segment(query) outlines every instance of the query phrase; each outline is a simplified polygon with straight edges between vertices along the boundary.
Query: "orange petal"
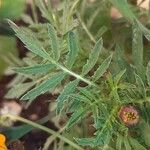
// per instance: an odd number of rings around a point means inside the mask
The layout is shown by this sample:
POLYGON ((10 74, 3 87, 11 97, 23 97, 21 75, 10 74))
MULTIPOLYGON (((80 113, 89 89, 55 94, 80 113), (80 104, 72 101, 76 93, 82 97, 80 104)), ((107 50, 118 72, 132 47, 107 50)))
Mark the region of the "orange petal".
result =
POLYGON ((0 143, 5 143, 6 139, 6 137, 2 134, 0 134, 0 143))
POLYGON ((0 134, 0 150, 7 150, 5 143, 6 139, 6 138, 3 134, 0 134))

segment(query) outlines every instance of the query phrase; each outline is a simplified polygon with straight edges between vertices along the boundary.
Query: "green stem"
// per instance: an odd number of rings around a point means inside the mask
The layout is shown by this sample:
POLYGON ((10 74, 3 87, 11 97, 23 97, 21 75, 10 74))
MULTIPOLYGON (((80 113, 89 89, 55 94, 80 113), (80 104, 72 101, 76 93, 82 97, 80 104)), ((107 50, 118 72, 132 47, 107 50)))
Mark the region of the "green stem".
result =
POLYGON ((8 114, 4 116, 7 117, 13 120, 17 120, 30 125, 34 127, 42 130, 50 134, 54 135, 60 139, 73 147, 78 150, 83 150, 83 148, 82 148, 75 143, 71 141, 65 137, 59 134, 58 132, 54 131, 51 129, 36 123, 26 119, 19 116, 11 115, 12 114, 8 114))
POLYGON ((73 16, 73 12, 74 10, 77 6, 80 1, 81 0, 76 0, 73 4, 71 8, 70 9, 70 14, 69 12, 70 17, 73 16))
POLYGON ((63 66, 56 64, 58 68, 59 68, 65 72, 69 74, 82 81, 88 84, 88 85, 92 85, 96 87, 96 85, 94 83, 87 79, 83 77, 82 76, 75 73, 69 70, 63 66))
MULTIPOLYGON (((42 150, 47 150, 50 145, 57 137, 56 135, 50 135, 52 136, 48 137, 46 141, 42 150)), ((63 132, 65 129, 65 127, 61 129, 58 131, 59 134, 63 132)))
POLYGON ((38 19, 36 9, 35 0, 32 0, 32 2, 31 7, 33 16, 35 23, 38 23, 38 19))
POLYGON ((91 81, 85 78, 80 75, 79 75, 74 72, 73 72, 67 68, 58 63, 54 60, 53 60, 51 57, 49 61, 55 65, 60 69, 70 75, 76 78, 77 79, 78 79, 88 84, 88 85, 92 85, 96 87, 97 87, 97 85, 91 81))
POLYGON ((92 41, 95 43, 96 43, 96 40, 95 39, 88 29, 86 25, 81 18, 79 14, 77 14, 77 16, 83 28, 91 40, 92 41))
MULTIPOLYGON (((135 104, 141 104, 150 102, 150 97, 146 97, 145 99, 137 99, 134 101, 135 100, 129 101, 135 104)), ((125 102, 122 104, 128 104, 130 102, 125 102)))

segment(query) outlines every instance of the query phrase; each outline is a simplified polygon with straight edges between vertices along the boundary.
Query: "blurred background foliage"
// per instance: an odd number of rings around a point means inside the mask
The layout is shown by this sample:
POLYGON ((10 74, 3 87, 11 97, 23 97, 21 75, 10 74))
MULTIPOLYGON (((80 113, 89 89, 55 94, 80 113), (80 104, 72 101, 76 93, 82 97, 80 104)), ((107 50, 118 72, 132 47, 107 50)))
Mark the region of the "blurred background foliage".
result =
POLYGON ((0 20, 2 20, 6 18, 13 19, 18 19, 21 15, 25 9, 25 0, 1 0, 0 15, 0 20))
POLYGON ((3 75, 4 71, 7 66, 5 59, 10 53, 17 54, 16 42, 16 38, 14 36, 12 31, 9 26, 6 22, 6 19, 10 19, 15 21, 20 19, 21 16, 24 12, 26 8, 26 1, 24 0, 0 0, 0 78, 3 75))

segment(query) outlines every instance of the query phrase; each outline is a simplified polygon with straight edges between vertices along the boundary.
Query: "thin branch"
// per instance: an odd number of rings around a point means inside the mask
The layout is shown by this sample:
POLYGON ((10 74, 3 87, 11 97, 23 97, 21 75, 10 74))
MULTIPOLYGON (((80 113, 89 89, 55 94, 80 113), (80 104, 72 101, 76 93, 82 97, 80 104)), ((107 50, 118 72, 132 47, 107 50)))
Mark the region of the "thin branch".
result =
POLYGON ((54 135, 60 139, 73 147, 78 150, 85 150, 72 141, 63 136, 58 133, 60 132, 57 132, 51 129, 36 123, 26 119, 19 116, 16 116, 11 114, 7 114, 2 117, 6 117, 7 119, 7 117, 11 119, 12 120, 17 120, 30 125, 34 127, 42 130, 50 134, 54 135))
POLYGON ((83 28, 91 40, 92 42, 96 43, 96 41, 92 34, 90 32, 86 25, 79 14, 77 14, 77 16, 83 28))

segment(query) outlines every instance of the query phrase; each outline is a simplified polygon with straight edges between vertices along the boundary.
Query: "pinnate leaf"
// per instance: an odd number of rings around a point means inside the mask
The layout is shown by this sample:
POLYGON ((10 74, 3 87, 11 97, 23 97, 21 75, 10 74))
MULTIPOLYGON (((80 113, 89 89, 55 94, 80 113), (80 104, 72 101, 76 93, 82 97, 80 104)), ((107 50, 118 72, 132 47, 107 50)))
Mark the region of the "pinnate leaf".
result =
POLYGON ((82 146, 86 146, 89 145, 91 147, 95 147, 95 139, 93 138, 84 138, 78 139, 80 138, 77 138, 75 139, 78 144, 82 146))
POLYGON ((72 67, 74 64, 78 54, 78 50, 79 50, 76 37, 74 33, 73 32, 69 32, 68 34, 68 38, 69 52, 67 56, 66 65, 68 68, 72 68, 72 67))
POLYGON ((33 89, 24 95, 21 99, 22 100, 34 99, 35 98, 40 95, 45 93, 50 90, 54 88, 64 79, 65 75, 64 73, 58 73, 58 74, 51 77, 43 82, 38 86, 33 89))
POLYGON ((144 98, 146 98, 146 91, 144 83, 140 76, 135 73, 135 77, 137 86, 138 86, 139 92, 143 97, 144 98))
POLYGON ((30 83, 22 83, 18 84, 11 88, 5 96, 5 98, 10 99, 15 98, 19 98, 21 96, 35 84, 32 82, 28 82, 30 83))
POLYGON ((15 68, 13 70, 19 73, 28 74, 34 74, 41 73, 39 74, 43 73, 46 73, 55 67, 55 65, 51 64, 39 64, 41 65, 37 65, 30 67, 15 68))
POLYGON ((70 128, 75 124, 83 117, 84 117, 85 113, 85 109, 82 107, 80 107, 77 112, 76 110, 72 115, 70 119, 68 120, 67 124, 67 128, 70 128))
POLYGON ((140 144, 137 140, 133 138, 129 138, 129 140, 133 148, 137 150, 147 150, 144 146, 140 144))
POLYGON ((62 110, 64 102, 65 102, 70 94, 74 93, 74 92, 79 81, 77 80, 75 80, 71 82, 66 85, 66 86, 57 99, 57 110, 56 108, 57 114, 60 113, 61 109, 62 110))
POLYGON ((86 64, 83 66, 82 73, 83 77, 85 75, 93 68, 97 61, 99 57, 99 55, 101 51, 103 46, 103 42, 101 38, 100 41, 99 39, 95 46, 91 52, 89 56, 89 59, 88 59, 86 64))
POLYGON ((134 66, 136 67, 137 72, 140 76, 140 77, 144 78, 143 75, 143 36, 142 32, 139 28, 136 23, 134 24, 133 25, 133 34, 132 49, 132 54, 134 66))
POLYGON ((60 50, 58 40, 54 27, 50 24, 47 25, 48 30, 48 34, 51 42, 51 46, 54 58, 56 59, 54 60, 59 60, 60 56, 60 50))
POLYGON ((147 80, 150 87, 150 61, 147 66, 146 72, 147 80))
POLYGON ((107 70, 110 64, 112 57, 112 55, 109 56, 109 57, 105 59, 95 72, 93 76, 92 77, 94 81, 94 82, 98 80, 107 70))
POLYGON ((45 59, 49 59, 50 58, 48 53, 45 50, 41 44, 37 39, 31 32, 27 31, 22 28, 20 28, 15 24, 11 21, 9 21, 9 23, 12 28, 15 32, 17 37, 24 43, 28 50, 29 50, 39 56, 45 59))

